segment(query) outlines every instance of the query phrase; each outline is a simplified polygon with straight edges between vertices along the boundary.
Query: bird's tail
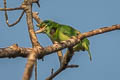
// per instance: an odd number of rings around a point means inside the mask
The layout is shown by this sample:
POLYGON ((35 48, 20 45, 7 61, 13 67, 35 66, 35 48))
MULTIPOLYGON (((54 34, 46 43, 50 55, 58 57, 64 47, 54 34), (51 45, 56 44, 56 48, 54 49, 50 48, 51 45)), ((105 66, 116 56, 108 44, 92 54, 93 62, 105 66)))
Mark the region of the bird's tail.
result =
POLYGON ((88 50, 88 54, 90 59, 91 62, 92 60, 92 54, 91 56, 90 50, 88 50))
POLYGON ((82 41, 82 45, 87 52, 88 50, 88 54, 89 56, 91 62, 92 60, 92 58, 89 47, 90 43, 88 39, 86 38, 85 37, 82 41))

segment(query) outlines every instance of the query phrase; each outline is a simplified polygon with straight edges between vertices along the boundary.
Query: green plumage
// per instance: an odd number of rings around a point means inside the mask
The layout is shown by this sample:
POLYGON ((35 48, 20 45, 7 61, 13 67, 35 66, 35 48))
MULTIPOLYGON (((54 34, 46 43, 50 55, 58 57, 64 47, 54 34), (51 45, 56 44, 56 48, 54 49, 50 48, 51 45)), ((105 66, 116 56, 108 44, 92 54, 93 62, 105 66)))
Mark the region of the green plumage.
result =
MULTIPOLYGON (((79 31, 75 29, 70 26, 57 23, 51 20, 46 20, 44 21, 40 24, 36 25, 40 28, 46 27, 45 28, 45 30, 41 33, 43 33, 47 34, 50 39, 54 42, 55 41, 59 42, 64 41, 69 39, 73 36, 76 36, 80 34, 80 31, 79 31)), ((89 40, 86 38, 85 37, 82 41, 73 47, 74 51, 81 51, 79 50, 84 51, 88 51, 88 53, 91 61, 92 59, 91 54, 89 48, 89 44, 90 46, 89 40)))

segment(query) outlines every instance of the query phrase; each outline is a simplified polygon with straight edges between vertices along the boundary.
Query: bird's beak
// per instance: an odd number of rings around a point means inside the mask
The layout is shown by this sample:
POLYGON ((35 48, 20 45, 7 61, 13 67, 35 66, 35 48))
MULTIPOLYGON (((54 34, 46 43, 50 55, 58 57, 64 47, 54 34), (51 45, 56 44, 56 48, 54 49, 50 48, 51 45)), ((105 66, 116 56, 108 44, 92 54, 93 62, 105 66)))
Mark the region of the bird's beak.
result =
POLYGON ((42 28, 41 28, 35 31, 36 34, 43 33, 45 32, 45 27, 44 27, 42 28))
POLYGON ((40 27, 39 29, 35 31, 36 34, 43 33, 46 31, 46 27, 44 26, 45 27, 40 27))

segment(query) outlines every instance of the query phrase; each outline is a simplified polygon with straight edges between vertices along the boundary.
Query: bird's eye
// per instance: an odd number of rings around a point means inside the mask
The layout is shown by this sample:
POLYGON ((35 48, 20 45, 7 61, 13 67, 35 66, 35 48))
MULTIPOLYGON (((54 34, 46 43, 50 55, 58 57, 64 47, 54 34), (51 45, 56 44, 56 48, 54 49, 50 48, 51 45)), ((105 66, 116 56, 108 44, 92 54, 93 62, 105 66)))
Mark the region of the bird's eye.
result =
POLYGON ((54 34, 56 32, 56 28, 54 27, 52 28, 51 29, 50 34, 54 34))

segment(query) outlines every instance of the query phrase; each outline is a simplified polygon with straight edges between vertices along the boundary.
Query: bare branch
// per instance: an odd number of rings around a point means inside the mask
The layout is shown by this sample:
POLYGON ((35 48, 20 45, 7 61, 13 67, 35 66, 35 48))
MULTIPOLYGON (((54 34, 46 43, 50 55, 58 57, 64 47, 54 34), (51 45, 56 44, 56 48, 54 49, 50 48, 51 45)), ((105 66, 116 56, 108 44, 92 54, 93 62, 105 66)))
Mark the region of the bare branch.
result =
POLYGON ((51 80, 55 77, 57 77, 55 76, 62 72, 65 68, 64 66, 62 67, 61 67, 54 73, 47 78, 45 79, 47 80, 51 80))
MULTIPOLYGON (((33 1, 32 3, 33 0, 24 0, 24 3, 22 4, 22 8, 23 6, 26 13, 26 17, 28 28, 28 30, 29 34, 33 49, 31 54, 28 56, 31 56, 31 57, 28 57, 28 59, 25 69, 23 77, 23 80, 29 80, 31 76, 33 68, 33 65, 36 64, 35 67, 36 69, 37 67, 37 63, 36 65, 37 61, 37 55, 38 57, 37 52, 38 54, 40 47, 42 50, 42 47, 38 41, 38 40, 34 31, 33 20, 32 9, 32 5, 33 1), (32 63, 31 58, 32 57, 32 59, 34 60, 32 63), (29 66, 31 67, 28 67, 29 66)), ((35 68, 35 80, 37 80, 37 72, 35 68)))
POLYGON ((68 65, 67 68, 78 68, 80 66, 78 65, 68 65))
MULTIPOLYGON (((24 0, 24 4, 21 4, 23 5, 18 8, 7 8, 6 1, 7 0, 4 0, 4 8, 1 8, 1 10, 5 11, 6 24, 10 27, 11 26, 13 26, 17 24, 21 19, 24 14, 24 12, 25 10, 27 19, 28 29, 29 33, 33 48, 39 49, 38 48, 38 47, 41 48, 41 47, 38 41, 33 28, 32 13, 32 5, 33 1, 32 3, 33 0, 24 0), (7 10, 9 11, 14 10, 18 10, 19 9, 24 9, 24 11, 23 11, 21 15, 18 19, 17 21, 12 24, 9 24, 8 19, 7 10)), ((25 70, 23 77, 23 80, 27 80, 25 79, 29 80, 31 76, 32 72, 33 66, 35 62, 32 62, 32 60, 29 60, 30 57, 28 57, 28 62, 27 62, 25 70)), ((38 0, 36 0, 39 7, 40 7, 38 0)), ((31 52, 33 53, 37 53, 35 52, 33 52, 33 51, 33 50, 29 53, 31 53, 31 52)), ((36 77, 37 77, 36 73, 37 75, 37 71, 35 71, 36 75, 35 73, 36 77)), ((32 54, 28 55, 30 56, 34 55, 32 54)), ((36 62, 36 67, 37 67, 37 63, 36 62)), ((35 60, 36 61, 36 57, 35 60)))
POLYGON ((33 17, 37 22, 39 24, 43 21, 39 18, 38 14, 40 13, 36 12, 33 12, 33 17))
POLYGON ((37 3, 38 7, 40 8, 39 0, 33 0, 33 3, 37 3))
MULTIPOLYGON (((40 59, 47 55, 53 54, 52 53, 63 49, 68 47, 76 45, 78 43, 79 43, 80 40, 86 37, 90 37, 93 36, 107 32, 113 31, 116 30, 120 30, 120 24, 116 25, 114 25, 109 27, 105 27, 98 29, 83 33, 76 38, 74 39, 70 39, 66 41, 62 41, 61 43, 54 44, 51 46, 46 47, 42 49, 40 47, 39 49, 37 54, 38 54, 37 58, 40 59)), ((18 49, 13 49, 13 48, 8 47, 6 48, 0 48, 0 58, 5 58, 14 57, 12 58, 17 57, 25 57, 29 55, 29 54, 32 50, 32 48, 28 48, 18 47, 18 49), (17 52, 15 51, 17 50, 17 52)))
POLYGON ((36 55, 34 51, 32 49, 32 51, 28 57, 28 58, 25 69, 24 73, 23 78, 22 80, 30 80, 32 74, 34 63, 35 65, 36 59, 36 55))
POLYGON ((113 31, 116 30, 120 30, 120 24, 116 24, 118 25, 114 25, 109 27, 105 27, 94 30, 88 32, 82 33, 82 34, 77 36, 76 38, 75 36, 73 40, 72 38, 66 41, 62 41, 61 43, 55 44, 53 46, 49 46, 45 48, 44 47, 45 51, 45 55, 48 55, 52 53, 50 52, 55 52, 62 49, 72 46, 73 46, 80 42, 80 40, 81 40, 86 37, 90 37, 93 36, 107 32, 113 31))
POLYGON ((23 11, 20 16, 14 23, 10 24, 8 23, 8 19, 6 22, 9 27, 13 26, 20 22, 20 21, 23 16, 25 11, 23 11))
MULTIPOLYGON (((57 55, 59 60, 60 66, 62 65, 63 55, 62 51, 60 50, 61 51, 57 51, 57 55)), ((59 43, 55 41, 54 40, 53 44, 59 43)), ((51 39, 51 41, 52 41, 52 40, 51 39)))
POLYGON ((59 51, 57 51, 58 59, 59 57, 60 67, 62 65, 63 55, 61 50, 59 51))
POLYGON ((34 31, 33 25, 33 21, 32 17, 33 19, 32 14, 32 2, 29 2, 33 0, 27 0, 29 1, 23 4, 25 5, 26 3, 26 5, 25 9, 24 9, 26 13, 26 17, 28 26, 28 29, 30 37, 33 47, 36 46, 40 46, 40 45, 34 31))
POLYGON ((35 66, 35 80, 37 80, 37 61, 36 59, 35 66))
POLYGON ((13 44, 12 46, 5 48, 0 48, 0 58, 10 58, 23 57, 27 57, 32 50, 32 48, 21 48, 23 47, 20 48, 17 44, 13 44))
POLYGON ((69 67, 67 67, 68 65, 68 64, 70 61, 74 53, 73 50, 72 46, 71 48, 70 46, 64 56, 63 61, 62 59, 62 63, 59 69, 54 73, 49 76, 46 80, 51 80, 64 70, 69 67))
POLYGON ((24 14, 24 10, 21 15, 18 19, 18 20, 13 23, 14 24, 9 24, 8 21, 8 17, 6 9, 7 8, 6 4, 6 0, 4 0, 4 2, 5 14, 6 24, 10 27, 16 25, 21 19, 24 14))
POLYGON ((54 69, 52 67, 51 71, 51 75, 53 75, 54 69))
POLYGON ((23 8, 21 7, 18 7, 14 8, 0 8, 0 11, 8 11, 19 10, 23 10, 23 8))

